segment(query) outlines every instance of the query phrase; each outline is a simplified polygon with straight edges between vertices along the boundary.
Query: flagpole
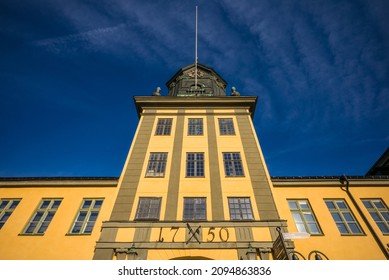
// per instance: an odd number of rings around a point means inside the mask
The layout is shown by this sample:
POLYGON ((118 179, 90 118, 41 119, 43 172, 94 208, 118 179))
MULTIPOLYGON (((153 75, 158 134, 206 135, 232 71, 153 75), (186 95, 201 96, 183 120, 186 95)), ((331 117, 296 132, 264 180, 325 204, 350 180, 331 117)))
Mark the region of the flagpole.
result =
POLYGON ((197 80, 198 72, 197 74, 198 54, 198 21, 198 7, 196 4, 196 15, 195 38, 195 88, 197 91, 197 80))

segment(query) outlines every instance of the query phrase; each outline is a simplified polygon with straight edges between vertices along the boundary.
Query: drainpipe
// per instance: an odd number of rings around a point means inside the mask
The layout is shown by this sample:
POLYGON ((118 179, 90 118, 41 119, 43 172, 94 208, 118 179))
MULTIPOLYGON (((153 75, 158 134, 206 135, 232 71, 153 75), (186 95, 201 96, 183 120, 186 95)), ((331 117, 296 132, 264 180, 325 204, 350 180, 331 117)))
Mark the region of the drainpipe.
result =
POLYGON ((349 190, 349 182, 348 178, 344 175, 342 175, 339 179, 340 183, 342 184, 341 189, 341 190, 345 191, 360 215, 371 233, 375 240, 377 244, 383 253, 387 260, 389 260, 389 253, 385 247, 385 245, 383 244, 366 217, 357 203, 353 196, 349 190), (344 186, 342 185, 347 184, 344 186))

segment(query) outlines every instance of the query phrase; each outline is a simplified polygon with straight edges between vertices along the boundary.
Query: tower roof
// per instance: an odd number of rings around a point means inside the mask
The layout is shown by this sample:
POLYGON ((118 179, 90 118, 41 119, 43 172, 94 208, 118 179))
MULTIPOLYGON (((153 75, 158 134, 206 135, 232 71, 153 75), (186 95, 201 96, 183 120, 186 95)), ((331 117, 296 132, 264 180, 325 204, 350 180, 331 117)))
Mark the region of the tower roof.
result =
POLYGON ((166 84, 169 90, 168 95, 173 96, 226 96, 226 90, 227 82, 215 71, 211 68, 205 65, 201 64, 197 64, 197 72, 196 70, 196 66, 194 63, 182 68, 176 72, 173 76, 166 84), (196 71, 197 73, 197 86, 195 81, 196 79, 196 71))

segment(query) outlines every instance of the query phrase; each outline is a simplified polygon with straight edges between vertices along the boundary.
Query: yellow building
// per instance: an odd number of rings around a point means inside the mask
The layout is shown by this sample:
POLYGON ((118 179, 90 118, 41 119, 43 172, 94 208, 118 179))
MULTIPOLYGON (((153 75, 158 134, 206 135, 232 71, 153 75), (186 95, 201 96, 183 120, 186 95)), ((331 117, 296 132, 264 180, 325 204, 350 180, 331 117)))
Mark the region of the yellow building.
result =
POLYGON ((388 259, 389 225, 389 212, 386 204, 389 200, 389 179, 387 175, 344 178, 326 177, 270 177, 252 121, 258 97, 242 96, 233 87, 230 95, 226 96, 226 82, 212 69, 204 65, 193 64, 179 70, 167 83, 168 96, 161 96, 159 87, 151 96, 133 97, 139 118, 139 123, 121 175, 117 178, 4 178, 0 180, 0 259, 129 259, 163 260, 168 259, 216 259, 220 260, 257 259, 327 258, 332 259, 388 259))

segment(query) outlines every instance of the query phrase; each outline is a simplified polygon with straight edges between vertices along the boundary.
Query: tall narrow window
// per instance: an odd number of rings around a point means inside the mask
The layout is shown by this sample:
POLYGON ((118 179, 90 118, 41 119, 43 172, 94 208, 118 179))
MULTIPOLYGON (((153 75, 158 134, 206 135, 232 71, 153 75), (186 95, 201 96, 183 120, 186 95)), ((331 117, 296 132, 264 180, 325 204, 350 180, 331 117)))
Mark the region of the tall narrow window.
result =
POLYGON ((187 159, 186 176, 191 177, 203 177, 204 175, 204 153, 187 153, 187 159))
POLYGON ((166 151, 161 153, 150 153, 149 161, 148 164, 146 174, 147 177, 163 177, 165 174, 166 165, 167 159, 167 155, 166 151))
POLYGON ((23 233, 26 234, 32 234, 43 235, 47 229, 55 214, 58 208, 61 203, 62 199, 43 199, 38 208, 25 229, 23 233))
POLYGON ((155 135, 170 135, 171 133, 172 122, 172 118, 159 118, 157 124, 155 135))
POLYGON ((321 231, 315 217, 313 212, 307 200, 288 200, 289 207, 291 211, 293 218, 297 228, 298 232, 306 232, 312 235, 320 235, 321 231))
POLYGON ((189 118, 188 121, 188 135, 203 135, 203 119, 201 118, 189 118))
POLYGON ((160 211, 161 203, 161 198, 159 197, 140 197, 139 200, 138 206, 135 219, 138 220, 159 220, 160 211))
POLYGON ((0 199, 0 229, 3 227, 6 222, 13 212, 15 208, 16 208, 20 201, 20 199, 0 199))
POLYGON ((365 206, 369 212, 371 216, 378 226, 383 234, 389 234, 389 212, 387 207, 384 202, 380 199, 363 199, 362 201, 365 206))
POLYGON ((90 234, 92 231, 96 221, 104 199, 84 199, 81 205, 80 210, 69 233, 76 234, 90 234))
POLYGON ((220 118, 218 119, 219 123, 219 127, 220 135, 235 135, 234 125, 233 123, 233 119, 231 118, 220 118))
POLYGON ((231 152, 229 152, 223 153, 223 157, 225 172, 226 176, 244 176, 243 168, 242 163, 241 157, 239 152, 229 153, 231 152))
POLYGON ((228 200, 230 215, 230 219, 233 220, 254 220, 251 205, 250 198, 246 197, 229 197, 228 200))
POLYGON ((363 233, 359 225, 354 217, 345 201, 343 199, 339 200, 324 200, 341 234, 342 235, 362 235, 363 233))
POLYGON ((193 198, 195 197, 191 198, 184 198, 184 207, 183 220, 206 220, 206 199, 205 197, 201 197, 193 198))

